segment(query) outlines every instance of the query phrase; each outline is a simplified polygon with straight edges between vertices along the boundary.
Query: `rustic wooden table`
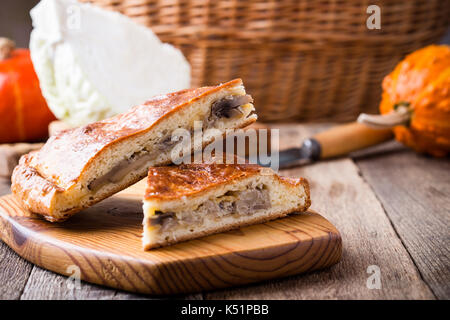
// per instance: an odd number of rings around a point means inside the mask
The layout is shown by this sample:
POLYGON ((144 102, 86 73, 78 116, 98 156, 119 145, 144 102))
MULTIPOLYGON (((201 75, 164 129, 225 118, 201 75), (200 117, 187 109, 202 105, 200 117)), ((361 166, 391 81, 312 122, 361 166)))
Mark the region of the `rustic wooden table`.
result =
MULTIPOLYGON (((450 159, 435 159, 417 155, 394 141, 344 158, 283 171, 284 175, 303 176, 309 179, 311 186, 312 208, 321 213, 335 225, 342 234, 344 250, 341 262, 326 270, 240 287, 175 297, 179 299, 450 299, 450 159), (369 278, 369 283, 378 275, 382 287, 378 289, 366 284, 369 278)), ((42 269, 22 259, 0 241, 0 299, 150 299, 154 297, 133 294, 86 283, 82 283, 81 289, 68 289, 66 277, 42 269)), ((282 125, 280 133, 281 147, 296 146, 305 138, 324 126, 282 125)), ((0 194, 10 193, 9 181, 4 178, 0 183, 0 194)))

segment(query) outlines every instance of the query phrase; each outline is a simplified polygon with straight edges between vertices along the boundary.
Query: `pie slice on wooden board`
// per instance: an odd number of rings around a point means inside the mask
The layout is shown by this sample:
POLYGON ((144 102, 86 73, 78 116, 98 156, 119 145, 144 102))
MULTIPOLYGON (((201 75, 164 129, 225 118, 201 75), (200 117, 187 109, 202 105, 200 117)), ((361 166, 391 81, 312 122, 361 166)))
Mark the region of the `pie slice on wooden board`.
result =
POLYGON ((179 128, 193 131, 195 121, 202 121, 204 130, 213 128, 216 133, 203 140, 204 145, 224 134, 227 129, 244 127, 254 122, 257 117, 254 111, 251 97, 247 95, 240 79, 236 79, 218 86, 184 90, 155 97, 141 105, 134 107, 130 111, 102 121, 92 123, 82 127, 62 131, 51 137, 40 150, 24 155, 12 174, 12 191, 26 209, 42 215, 49 221, 63 221, 75 213, 98 202, 144 178, 150 166, 157 166, 171 163, 171 152, 176 144, 171 139, 172 132, 179 128))
POLYGON ((247 225, 259 223, 278 218, 293 212, 304 212, 310 205, 309 183, 303 178, 295 179, 278 176, 273 170, 252 164, 185 164, 178 166, 153 167, 149 169, 147 185, 143 206, 144 216, 144 222, 143 245, 146 250, 241 227, 247 225))

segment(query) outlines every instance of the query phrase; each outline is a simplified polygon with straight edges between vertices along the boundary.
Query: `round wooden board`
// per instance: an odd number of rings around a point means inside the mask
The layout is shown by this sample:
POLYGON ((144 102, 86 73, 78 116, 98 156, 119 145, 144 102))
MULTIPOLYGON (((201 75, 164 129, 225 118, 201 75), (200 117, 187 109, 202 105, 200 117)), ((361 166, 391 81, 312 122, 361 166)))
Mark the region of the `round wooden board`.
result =
POLYGON ((154 294, 167 294, 193 292, 237 285, 296 274, 331 266, 339 261, 342 251, 341 236, 332 224, 315 212, 291 215, 285 218, 236 230, 149 251, 143 251, 141 244, 142 223, 142 185, 138 184, 78 214, 64 223, 50 223, 22 208, 11 194, 0 198, 0 235, 3 241, 24 258, 42 267, 64 275, 71 275, 74 264, 80 268, 82 280, 129 291, 154 294))

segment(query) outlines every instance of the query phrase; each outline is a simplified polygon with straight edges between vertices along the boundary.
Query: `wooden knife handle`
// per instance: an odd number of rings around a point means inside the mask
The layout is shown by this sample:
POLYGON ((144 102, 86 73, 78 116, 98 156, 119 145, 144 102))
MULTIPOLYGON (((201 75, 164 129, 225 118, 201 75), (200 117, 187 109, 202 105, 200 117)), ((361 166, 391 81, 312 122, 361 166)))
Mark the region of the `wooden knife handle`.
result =
POLYGON ((316 134, 313 138, 320 144, 320 159, 324 159, 346 155, 351 152, 355 151, 378 144, 393 138, 393 133, 391 129, 373 129, 361 123, 354 122, 349 124, 339 125, 323 132, 316 134))

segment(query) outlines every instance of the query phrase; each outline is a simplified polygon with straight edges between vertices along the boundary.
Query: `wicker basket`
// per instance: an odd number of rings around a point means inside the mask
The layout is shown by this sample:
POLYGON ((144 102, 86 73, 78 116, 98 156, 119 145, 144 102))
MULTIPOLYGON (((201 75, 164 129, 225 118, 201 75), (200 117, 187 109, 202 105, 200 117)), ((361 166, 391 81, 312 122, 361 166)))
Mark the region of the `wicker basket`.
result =
POLYGON ((264 121, 316 121, 320 120, 337 121, 352 120, 361 112, 376 112, 381 94, 381 81, 406 54, 416 49, 439 40, 449 25, 450 1, 434 0, 388 0, 384 1, 340 0, 209 0, 96 0, 90 1, 104 7, 119 11, 148 26, 164 41, 174 44, 182 50, 192 66, 192 86, 211 85, 241 76, 248 90, 254 98, 259 117, 264 121), (381 6, 381 30, 370 30, 366 27, 367 7, 372 4, 381 6))

